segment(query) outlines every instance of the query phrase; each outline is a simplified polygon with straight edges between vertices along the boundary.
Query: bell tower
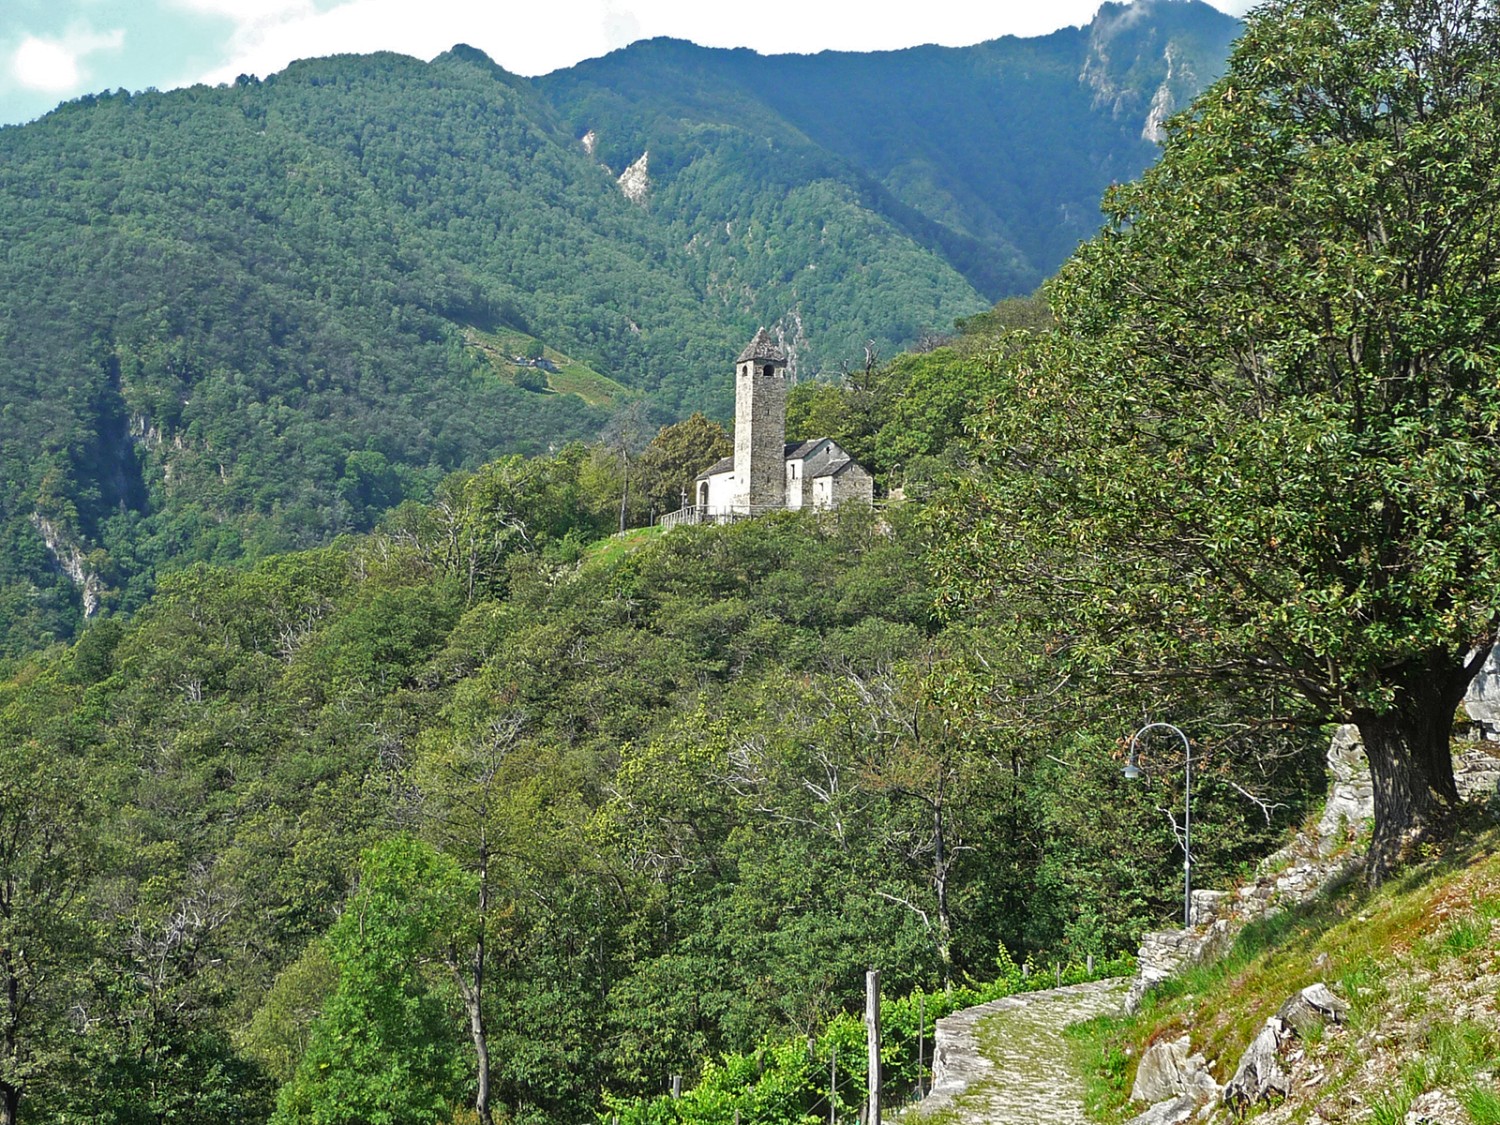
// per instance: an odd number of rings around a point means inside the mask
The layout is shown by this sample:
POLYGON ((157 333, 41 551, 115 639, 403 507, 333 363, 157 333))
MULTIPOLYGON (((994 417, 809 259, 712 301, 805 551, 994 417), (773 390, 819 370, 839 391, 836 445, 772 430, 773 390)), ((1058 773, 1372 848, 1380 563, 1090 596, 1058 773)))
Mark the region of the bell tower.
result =
POLYGON ((736 398, 734 440, 734 511, 739 514, 758 514, 765 511, 786 508, 785 454, 786 382, 786 356, 762 326, 736 360, 736 398))

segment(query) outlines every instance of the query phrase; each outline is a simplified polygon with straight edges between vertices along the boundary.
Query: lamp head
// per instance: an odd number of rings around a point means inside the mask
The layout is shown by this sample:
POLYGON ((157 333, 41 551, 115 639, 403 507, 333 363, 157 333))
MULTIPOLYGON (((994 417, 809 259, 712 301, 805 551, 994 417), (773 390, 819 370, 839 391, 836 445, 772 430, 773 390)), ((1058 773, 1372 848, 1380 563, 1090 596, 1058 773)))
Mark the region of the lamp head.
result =
POLYGON ((1143 776, 1143 772, 1133 760, 1128 762, 1124 769, 1123 774, 1124 778, 1131 781, 1139 780, 1143 776))

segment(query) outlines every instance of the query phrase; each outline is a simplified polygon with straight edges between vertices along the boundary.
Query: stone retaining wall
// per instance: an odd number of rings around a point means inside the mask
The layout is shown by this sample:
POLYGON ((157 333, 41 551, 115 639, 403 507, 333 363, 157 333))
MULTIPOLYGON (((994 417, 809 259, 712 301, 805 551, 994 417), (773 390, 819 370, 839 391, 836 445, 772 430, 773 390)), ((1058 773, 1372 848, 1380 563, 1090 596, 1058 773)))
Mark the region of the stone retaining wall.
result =
MULTIPOLYGON (((1231 892, 1210 890, 1193 891, 1191 908, 1193 928, 1146 933, 1138 953, 1138 971, 1126 999, 1127 1011, 1135 1011, 1147 990, 1186 968, 1219 955, 1230 946, 1234 934, 1245 922, 1306 901, 1334 882, 1349 877, 1363 862, 1348 848, 1373 817, 1373 789, 1362 743, 1356 728, 1348 724, 1337 729, 1326 756, 1332 784, 1324 810, 1312 833, 1299 833, 1290 844, 1259 863, 1256 880, 1231 892)), ((1462 800, 1492 802, 1500 809, 1500 760, 1479 746, 1468 747, 1454 758, 1455 780, 1462 800)))

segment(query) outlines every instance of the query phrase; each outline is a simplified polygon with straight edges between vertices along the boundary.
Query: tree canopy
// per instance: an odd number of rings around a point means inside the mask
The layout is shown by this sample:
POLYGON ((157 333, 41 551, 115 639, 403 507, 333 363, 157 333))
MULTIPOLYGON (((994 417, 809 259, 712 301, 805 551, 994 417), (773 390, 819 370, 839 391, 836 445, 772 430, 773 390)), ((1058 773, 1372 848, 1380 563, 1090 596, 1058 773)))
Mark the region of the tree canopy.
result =
POLYGON ((1258 705, 1264 720, 1356 721, 1365 739, 1375 781, 1377 820, 1370 865, 1377 878, 1414 843, 1439 830, 1455 794, 1448 743, 1453 711, 1500 627, 1495 591, 1500 574, 1500 379, 1500 254, 1500 33, 1494 4, 1459 0, 1272 0, 1253 13, 1225 76, 1170 126, 1161 163, 1107 197, 1108 229, 1079 251, 1048 290, 1059 327, 1008 369, 1007 385, 986 418, 979 443, 990 470, 959 495, 944 556, 951 600, 1005 599, 1049 633, 1062 666, 1103 680, 1170 684, 1211 680, 1272 693, 1258 705))

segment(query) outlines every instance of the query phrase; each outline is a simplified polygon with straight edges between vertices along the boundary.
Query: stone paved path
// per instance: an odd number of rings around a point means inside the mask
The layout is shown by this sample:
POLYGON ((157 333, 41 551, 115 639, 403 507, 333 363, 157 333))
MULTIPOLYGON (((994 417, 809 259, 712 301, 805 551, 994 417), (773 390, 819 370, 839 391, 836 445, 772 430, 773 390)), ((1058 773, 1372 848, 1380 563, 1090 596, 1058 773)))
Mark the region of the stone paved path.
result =
POLYGON ((1070 1125, 1084 1122, 1081 1082, 1069 1065, 1070 1051, 1061 1031, 1068 1024, 1121 1009, 1130 979, 1120 978, 1008 997, 956 1013, 938 1022, 933 1092, 908 1116, 908 1120, 951 1108, 965 1125, 1070 1125))

